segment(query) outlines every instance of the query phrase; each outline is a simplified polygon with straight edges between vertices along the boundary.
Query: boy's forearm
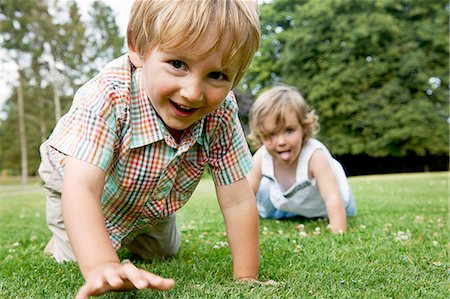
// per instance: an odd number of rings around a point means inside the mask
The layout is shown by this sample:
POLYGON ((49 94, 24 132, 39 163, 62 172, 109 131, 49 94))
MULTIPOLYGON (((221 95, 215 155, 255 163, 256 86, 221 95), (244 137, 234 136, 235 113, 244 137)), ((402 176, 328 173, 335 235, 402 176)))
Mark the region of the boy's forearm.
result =
POLYGON ((233 274, 234 278, 257 278, 259 267, 259 237, 258 216, 255 201, 251 198, 235 205, 222 209, 224 217, 226 229, 231 251, 233 263, 233 274))
POLYGON ((93 198, 89 192, 80 192, 79 189, 75 196, 73 192, 68 195, 63 196, 62 207, 63 215, 66 228, 72 247, 81 271, 85 278, 92 269, 100 265, 108 263, 118 263, 120 262, 116 252, 112 246, 104 222, 99 199, 93 198))
POLYGON ((107 263, 119 263, 118 257, 110 241, 105 225, 100 201, 103 190, 105 178, 105 173, 100 169, 86 162, 71 157, 67 157, 65 165, 65 170, 62 194, 62 213, 68 236, 81 271, 85 278, 92 269, 100 265, 107 263))

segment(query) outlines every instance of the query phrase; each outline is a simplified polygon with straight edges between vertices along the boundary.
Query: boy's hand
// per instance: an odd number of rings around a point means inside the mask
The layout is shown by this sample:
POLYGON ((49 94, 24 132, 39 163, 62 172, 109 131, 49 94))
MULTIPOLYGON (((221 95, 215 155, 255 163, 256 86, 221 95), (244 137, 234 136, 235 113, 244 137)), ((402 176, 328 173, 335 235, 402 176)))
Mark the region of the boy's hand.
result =
POLYGON ((105 293, 109 291, 121 291, 137 289, 146 289, 148 288, 163 291, 167 290, 173 287, 174 283, 173 279, 166 279, 139 268, 128 262, 129 263, 111 263, 99 266, 91 271, 86 278, 86 282, 79 290, 76 296, 77 299, 82 299, 89 298, 89 296, 97 296, 105 293))

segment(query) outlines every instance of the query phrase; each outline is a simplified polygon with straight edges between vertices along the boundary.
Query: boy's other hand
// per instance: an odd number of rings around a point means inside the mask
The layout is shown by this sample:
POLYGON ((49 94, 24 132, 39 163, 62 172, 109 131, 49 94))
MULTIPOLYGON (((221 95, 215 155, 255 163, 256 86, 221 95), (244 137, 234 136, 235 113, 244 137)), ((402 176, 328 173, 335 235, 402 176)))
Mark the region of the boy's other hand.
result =
POLYGON ((254 284, 264 286, 277 286, 278 284, 277 282, 273 280, 261 281, 257 279, 253 278, 249 278, 245 277, 247 278, 238 278, 237 281, 238 283, 245 284, 254 284))
POLYGON ((105 264, 91 270, 86 278, 86 282, 79 290, 76 296, 77 299, 82 299, 89 298, 89 296, 97 296, 110 291, 123 291, 137 289, 153 289, 163 291, 171 289, 174 285, 174 280, 160 277, 145 270, 138 268, 131 263, 127 262, 122 264, 114 263, 105 264))

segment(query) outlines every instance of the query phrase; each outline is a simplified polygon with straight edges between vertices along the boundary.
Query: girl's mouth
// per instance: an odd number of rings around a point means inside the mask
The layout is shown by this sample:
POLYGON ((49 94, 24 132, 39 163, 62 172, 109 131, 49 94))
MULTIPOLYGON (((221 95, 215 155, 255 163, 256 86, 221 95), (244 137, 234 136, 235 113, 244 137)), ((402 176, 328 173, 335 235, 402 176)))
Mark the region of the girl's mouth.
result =
POLYGON ((282 160, 285 161, 289 160, 291 156, 291 151, 289 150, 285 151, 282 151, 278 152, 279 155, 282 160))

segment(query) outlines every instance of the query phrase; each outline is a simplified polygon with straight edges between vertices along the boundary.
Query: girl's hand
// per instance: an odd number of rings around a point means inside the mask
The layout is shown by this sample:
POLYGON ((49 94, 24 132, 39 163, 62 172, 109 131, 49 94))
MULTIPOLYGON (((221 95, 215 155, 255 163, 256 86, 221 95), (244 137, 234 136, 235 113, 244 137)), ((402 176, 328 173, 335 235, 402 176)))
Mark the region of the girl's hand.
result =
POLYGON ((173 279, 166 279, 151 273, 145 270, 138 268, 129 262, 120 264, 114 263, 104 264, 94 269, 87 275, 85 284, 80 288, 76 296, 77 299, 82 299, 89 298, 89 296, 97 296, 105 293, 109 291, 122 291, 138 289, 153 289, 163 291, 170 289, 175 285, 173 279))

